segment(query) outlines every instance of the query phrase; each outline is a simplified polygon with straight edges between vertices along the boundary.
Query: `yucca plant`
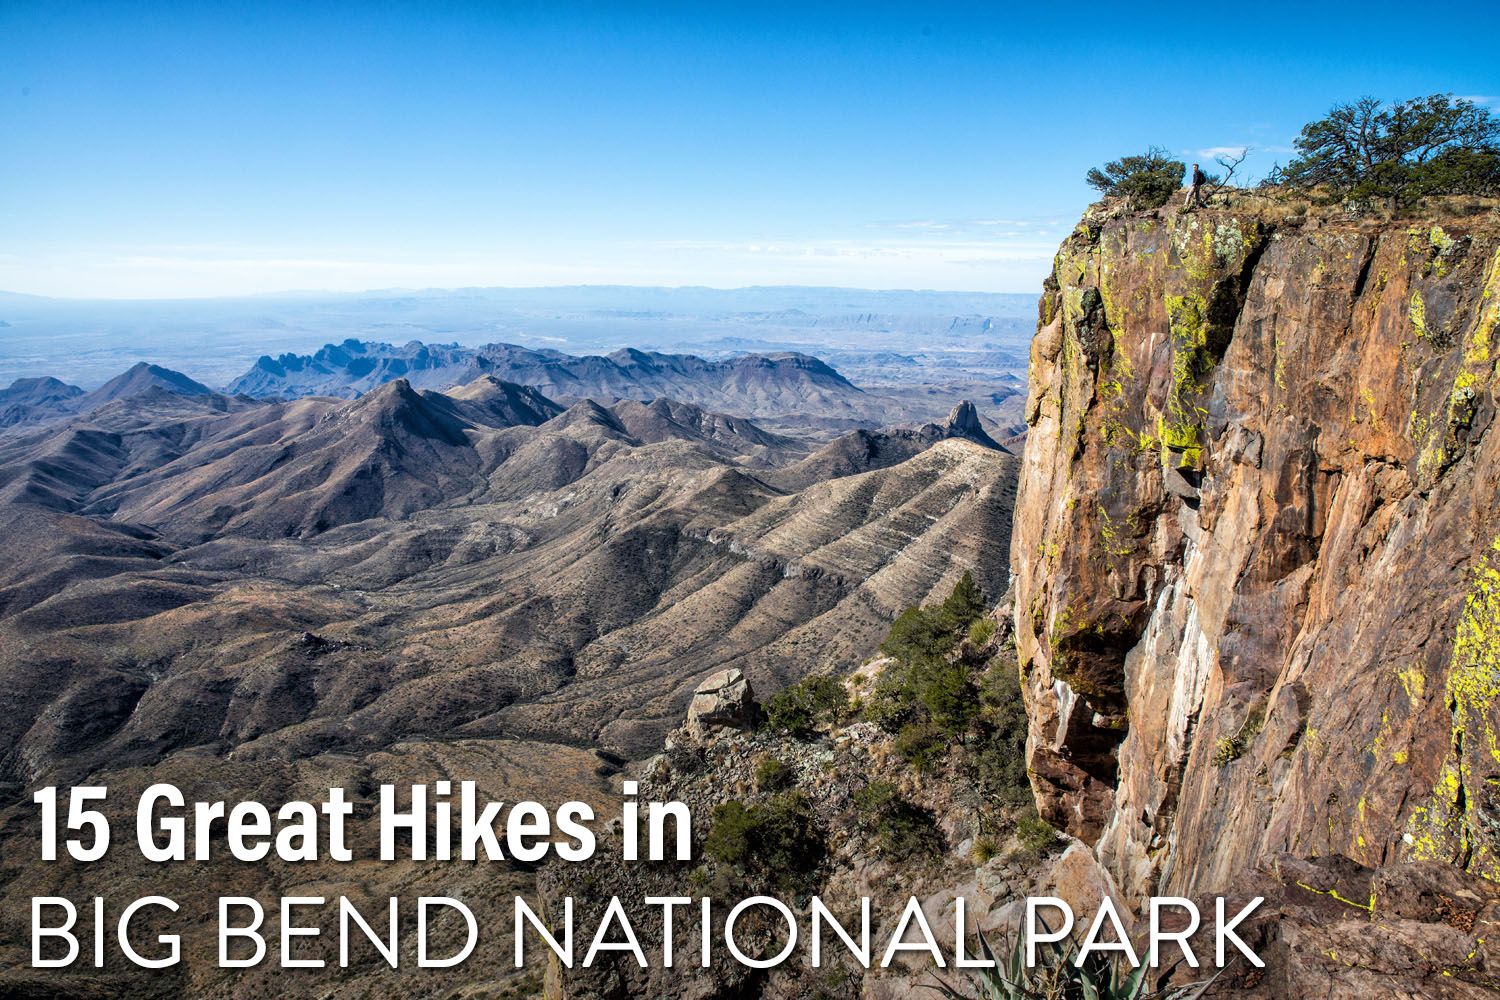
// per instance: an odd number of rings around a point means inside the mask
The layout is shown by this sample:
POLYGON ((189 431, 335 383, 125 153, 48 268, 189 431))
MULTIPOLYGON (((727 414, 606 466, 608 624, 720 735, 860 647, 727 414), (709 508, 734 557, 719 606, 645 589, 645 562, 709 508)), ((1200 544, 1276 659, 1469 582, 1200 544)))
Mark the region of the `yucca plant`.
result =
MULTIPOLYGON (((973 989, 969 994, 940 979, 938 986, 928 986, 949 1000, 1014 1000, 1198 1000, 1218 976, 1203 982, 1164 990, 1157 987, 1146 964, 1134 968, 1128 963, 1092 952, 1080 967, 1075 961, 1078 945, 1074 939, 1038 943, 1036 965, 1027 969, 1025 942, 1018 933, 1004 960, 998 960, 982 931, 978 938, 983 957, 995 965, 971 971, 973 989)), ((1155 982, 1165 978, 1176 966, 1156 971, 1155 982)))

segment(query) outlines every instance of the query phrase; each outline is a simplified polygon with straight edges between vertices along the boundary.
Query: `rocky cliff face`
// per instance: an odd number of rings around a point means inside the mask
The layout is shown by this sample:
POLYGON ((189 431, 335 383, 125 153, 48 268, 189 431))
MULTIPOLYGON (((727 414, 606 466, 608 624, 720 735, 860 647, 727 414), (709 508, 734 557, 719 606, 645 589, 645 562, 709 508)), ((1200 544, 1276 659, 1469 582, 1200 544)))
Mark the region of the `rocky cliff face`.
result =
POLYGON ((1269 209, 1131 214, 1094 208, 1059 250, 1033 345, 1027 438, 1013 537, 1016 637, 1030 710, 1033 778, 1044 816, 1089 843, 1129 894, 1209 892, 1277 851, 1304 857, 1342 854, 1368 865, 1434 858, 1500 877, 1500 438, 1492 430, 1500 306, 1500 226, 1494 221, 1431 219, 1421 225, 1290 218, 1269 209))

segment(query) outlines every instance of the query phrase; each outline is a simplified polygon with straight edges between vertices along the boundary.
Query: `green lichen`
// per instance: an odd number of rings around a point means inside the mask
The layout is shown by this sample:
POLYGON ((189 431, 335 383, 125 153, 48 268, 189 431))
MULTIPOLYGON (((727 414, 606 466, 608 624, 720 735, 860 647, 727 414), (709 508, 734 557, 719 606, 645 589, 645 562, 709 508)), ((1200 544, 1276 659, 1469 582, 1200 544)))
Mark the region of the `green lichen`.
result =
POLYGON ((1182 467, 1198 467, 1202 458, 1202 430, 1208 412, 1201 402, 1207 388, 1206 379, 1213 367, 1213 358, 1207 348, 1205 320, 1206 306, 1202 296, 1190 294, 1165 296, 1172 347, 1171 383, 1168 389, 1164 413, 1157 418, 1156 436, 1163 447, 1163 463, 1175 462, 1182 467))
MULTIPOLYGON (((1372 893, 1367 903, 1362 903, 1350 900, 1342 896, 1336 889, 1320 890, 1302 881, 1298 881, 1297 885, 1306 891, 1329 897, 1340 903, 1362 910, 1373 913, 1375 902, 1375 897, 1372 893)), ((1337 952, 1329 951, 1328 956, 1337 960, 1337 952)))
POLYGON ((1418 457, 1417 472, 1419 481, 1426 483, 1431 481, 1443 467, 1445 463, 1445 454, 1441 442, 1431 442, 1423 447, 1418 457))
POLYGON ((1471 742, 1477 737, 1495 763, 1500 764, 1500 731, 1495 715, 1500 706, 1500 633, 1500 558, 1500 537, 1492 543, 1492 549, 1476 571, 1473 587, 1468 596, 1457 628, 1447 690, 1455 717, 1455 732, 1463 732, 1471 742))
POLYGON ((1419 666, 1414 665, 1404 670, 1397 672, 1397 677, 1401 684, 1408 700, 1413 706, 1422 699, 1425 689, 1425 676, 1419 666))
POLYGON ((1408 312, 1408 318, 1414 332, 1418 338, 1427 338, 1426 312, 1424 302, 1419 290, 1413 290, 1409 299, 1408 312))
POLYGON ((1366 420, 1372 427, 1379 428, 1380 422, 1376 399, 1373 391, 1366 387, 1359 391, 1360 400, 1364 405, 1366 412, 1366 420))
POLYGON ((1436 274, 1439 278, 1448 274, 1450 259, 1462 246, 1459 240, 1452 237, 1439 225, 1434 225, 1426 231, 1416 228, 1408 230, 1406 247, 1409 253, 1423 258, 1422 275, 1436 274))
POLYGON ((1489 265, 1477 312, 1474 330, 1469 340, 1464 359, 1466 366, 1480 366, 1490 364, 1493 352, 1492 341, 1497 328, 1500 324, 1500 247, 1489 265))
POLYGON ((1130 513, 1121 521, 1114 520, 1102 503, 1096 508, 1100 521, 1099 535, 1102 547, 1107 554, 1114 557, 1128 556, 1135 551, 1134 537, 1138 530, 1138 525, 1135 513, 1130 513))
POLYGON ((1240 727, 1235 733, 1217 740, 1211 762, 1213 767, 1224 767, 1243 756, 1265 725, 1267 705, 1265 699, 1260 699, 1252 705, 1240 727))

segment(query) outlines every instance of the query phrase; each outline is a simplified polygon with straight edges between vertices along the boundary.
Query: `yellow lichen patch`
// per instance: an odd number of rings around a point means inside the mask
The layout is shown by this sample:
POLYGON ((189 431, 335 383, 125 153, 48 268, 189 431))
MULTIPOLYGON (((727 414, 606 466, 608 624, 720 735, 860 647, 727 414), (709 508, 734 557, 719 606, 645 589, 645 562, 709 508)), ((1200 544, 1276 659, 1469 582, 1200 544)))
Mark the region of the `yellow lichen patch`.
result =
POLYGON ((1123 523, 1113 520, 1103 505, 1099 503, 1097 510, 1100 520, 1099 534, 1102 546, 1107 554, 1117 557, 1130 555, 1134 550, 1133 533, 1136 529, 1134 515, 1128 516, 1123 523))
MULTIPOLYGON (((1371 754, 1378 759, 1382 754, 1387 740, 1391 734, 1391 725, 1388 711, 1382 712, 1380 727, 1371 748, 1371 754)), ((1363 799, 1360 800, 1361 819, 1363 819, 1363 799)))
POLYGON ((1435 442, 1425 447, 1419 455, 1417 469, 1419 479, 1423 481, 1429 481, 1438 470, 1442 468, 1445 455, 1440 442, 1435 442))
POLYGON ((1425 686, 1425 677, 1419 667, 1415 665, 1397 672, 1397 677, 1401 684, 1409 702, 1414 705, 1423 697, 1425 686))
POLYGON ((1472 797, 1468 790, 1481 780, 1475 769, 1475 758, 1482 755, 1490 759, 1484 762, 1485 772, 1500 761, 1500 567, 1500 538, 1496 538, 1478 565, 1456 629, 1447 685, 1448 704, 1452 713, 1452 756, 1445 762, 1428 806, 1417 807, 1408 821, 1407 854, 1413 859, 1466 860, 1466 868, 1486 878, 1500 879, 1500 845, 1487 836, 1476 837, 1467 809, 1472 797))
POLYGON ((1368 388, 1362 388, 1359 393, 1360 399, 1366 409, 1366 420, 1372 427, 1379 429, 1380 423, 1375 396, 1372 390, 1368 388))
POLYGON ((1458 764, 1451 760, 1444 765, 1433 790, 1430 804, 1416 807, 1408 819, 1407 830, 1403 840, 1406 845, 1405 856, 1408 860, 1439 860, 1452 863, 1464 858, 1468 839, 1458 764))
POLYGON ((1474 584, 1466 600, 1456 633, 1448 684, 1449 699, 1453 707, 1455 731, 1462 732, 1470 741, 1477 739, 1495 761, 1500 764, 1500 727, 1495 716, 1500 710, 1500 567, 1500 538, 1497 538, 1476 571, 1474 584))
POLYGON ((1158 416, 1156 437, 1162 442, 1164 463, 1172 461, 1174 452, 1178 464, 1185 467, 1197 465, 1201 458, 1202 446, 1200 430, 1208 411, 1199 402, 1205 387, 1199 382, 1210 360, 1206 356, 1205 303, 1200 295, 1167 295, 1165 301, 1172 344, 1172 383, 1168 390, 1165 413, 1158 416))
POLYGON ((1492 355, 1491 342, 1500 323, 1500 247, 1488 267, 1484 287, 1477 312, 1474 330, 1469 340, 1464 359, 1466 366, 1484 365, 1490 362, 1492 355))
MULTIPOLYGON (((1330 897, 1336 901, 1346 905, 1373 913, 1373 895, 1368 903, 1362 903, 1350 900, 1342 896, 1336 889, 1320 890, 1300 880, 1296 884, 1301 888, 1309 892, 1330 897)), ((1336 957, 1336 953, 1330 952, 1330 957, 1336 957)))
POLYGON ((1419 290, 1414 290, 1410 297, 1408 307, 1408 318, 1413 330, 1418 338, 1425 338, 1427 334, 1425 305, 1419 290))

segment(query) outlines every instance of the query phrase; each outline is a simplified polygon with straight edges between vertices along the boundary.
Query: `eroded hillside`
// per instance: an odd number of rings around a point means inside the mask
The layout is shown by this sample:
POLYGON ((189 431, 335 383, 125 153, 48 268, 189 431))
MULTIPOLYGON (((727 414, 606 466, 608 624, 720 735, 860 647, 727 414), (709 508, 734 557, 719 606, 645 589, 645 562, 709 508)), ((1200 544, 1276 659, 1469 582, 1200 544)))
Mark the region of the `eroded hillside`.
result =
MULTIPOLYGON (((41 784, 97 783, 115 788, 122 803, 152 781, 174 782, 193 798, 284 800, 345 786, 366 823, 377 785, 472 777, 492 799, 608 802, 610 776, 628 760, 656 752, 700 680, 719 669, 740 668, 769 692, 816 669, 866 657, 899 610, 945 590, 967 569, 993 590, 1004 586, 1005 561, 977 545, 1009 531, 1017 459, 972 439, 971 413, 913 431, 865 432, 820 448, 670 399, 561 407, 532 389, 487 377, 446 395, 396 380, 358 398, 266 402, 176 390, 160 378, 80 415, 0 439, 0 684, 9 694, 0 727, 0 848, 5 898, 0 934, 8 949, 24 946, 27 894, 164 893, 203 913, 225 883, 271 898, 310 877, 292 865, 154 868, 119 860, 46 869, 31 863, 31 791, 41 784)), ((318 870, 330 892, 372 898, 428 885, 484 901, 530 891, 531 872, 499 863, 454 873, 449 866, 355 864, 318 870)), ((514 978, 499 944, 441 981, 472 984, 514 978)), ((213 968, 180 969, 154 987, 162 996, 230 989, 213 968)), ((433 982, 389 974, 376 992, 426 994, 433 982)), ((372 955, 348 979, 387 974, 372 955)), ((103 995, 138 991, 104 974, 103 995)), ((211 954, 209 939, 184 945, 211 954)), ((256 989, 258 971, 235 988, 256 989)))
POLYGON ((1031 762, 1043 815, 1090 844, 1130 896, 1211 891, 1277 851, 1305 857, 1344 855, 1373 867, 1398 860, 1441 859, 1486 876, 1500 875, 1500 754, 1496 617, 1500 602, 1500 447, 1492 430, 1500 293, 1500 227, 1490 221, 1430 219, 1418 225, 1285 217, 1266 208, 1130 214, 1096 207, 1059 250, 1033 348, 1027 438, 1013 540, 1016 636, 1032 717, 1031 762))

